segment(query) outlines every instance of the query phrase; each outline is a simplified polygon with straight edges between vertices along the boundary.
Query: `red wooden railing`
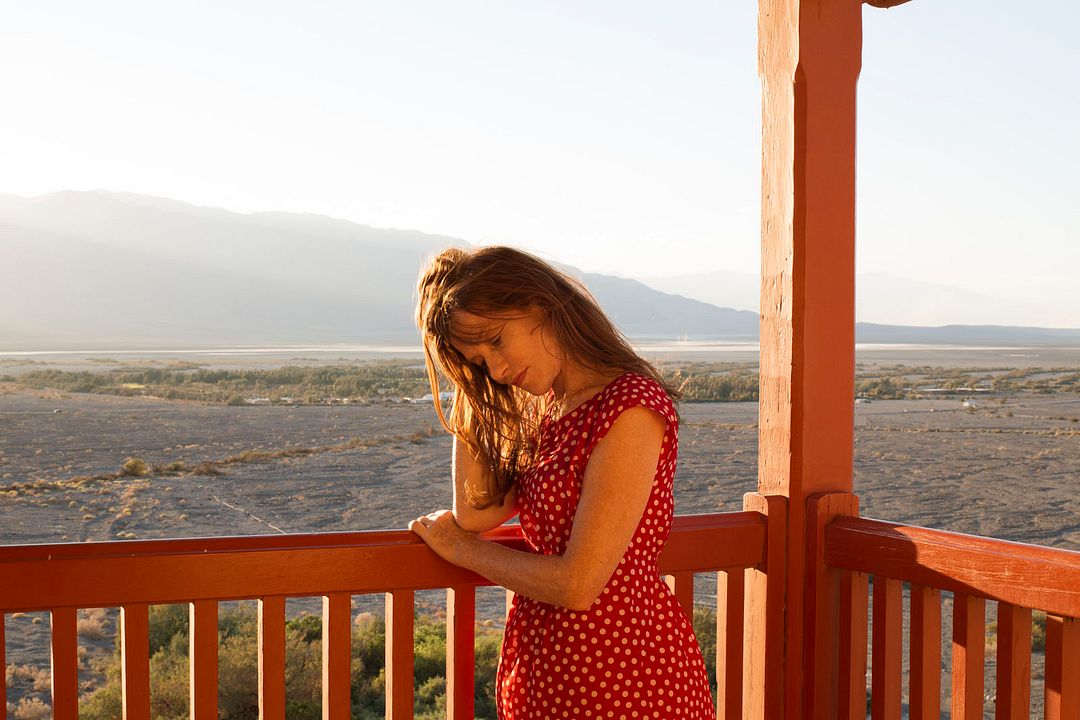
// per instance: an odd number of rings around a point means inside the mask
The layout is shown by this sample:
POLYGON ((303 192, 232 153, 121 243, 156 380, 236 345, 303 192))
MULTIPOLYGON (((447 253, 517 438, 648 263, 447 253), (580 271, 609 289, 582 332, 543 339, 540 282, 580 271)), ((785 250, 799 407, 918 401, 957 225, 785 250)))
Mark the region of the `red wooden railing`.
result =
MULTIPOLYGON (((444 562, 410 531, 388 531, 0 547, 0 613, 49 611, 51 617, 52 699, 55 720, 78 717, 77 609, 120 606, 124 720, 149 718, 148 606, 158 604, 190 603, 191 718, 217 718, 218 603, 226 600, 258 599, 259 706, 262 719, 284 718, 285 598, 319 596, 323 598, 323 718, 348 718, 350 713, 351 595, 386 592, 386 718, 412 718, 414 592, 447 587, 447 683, 449 718, 473 718, 473 659, 476 586, 490 585, 482 577, 444 562)), ((744 576, 766 575, 768 568, 766 515, 750 512, 678 516, 659 565, 687 614, 692 614, 694 572, 719 571, 717 652, 720 671, 718 700, 725 717, 742 717, 744 576)), ((525 549, 519 526, 504 526, 484 535, 508 546, 525 549)), ((0 667, 3 663, 3 624, 0 620, 0 667)), ((0 672, 0 696, 7 693, 0 672)))
POLYGON ((985 622, 986 601, 997 601, 997 661, 995 717, 1017 720, 1031 717, 1032 609, 1047 612, 1045 658, 1044 718, 1080 718, 1080 576, 1080 553, 1075 552, 842 515, 830 519, 824 533, 823 561, 831 572, 839 572, 839 717, 865 719, 868 607, 872 608, 871 714, 873 719, 901 718, 903 583, 909 583, 909 718, 940 718, 942 639, 942 591, 953 593, 951 697, 951 718, 983 718, 985 622), (873 579, 872 603, 867 592, 870 575, 873 579))

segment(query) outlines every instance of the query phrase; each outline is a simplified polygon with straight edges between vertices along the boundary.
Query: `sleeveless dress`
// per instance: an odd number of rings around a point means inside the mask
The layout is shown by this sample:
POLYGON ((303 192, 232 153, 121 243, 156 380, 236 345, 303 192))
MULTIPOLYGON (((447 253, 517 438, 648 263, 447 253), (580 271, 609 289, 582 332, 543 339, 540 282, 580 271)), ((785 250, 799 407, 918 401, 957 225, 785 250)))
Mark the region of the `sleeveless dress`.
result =
POLYGON ((568 544, 588 457, 618 416, 628 408, 642 406, 655 410, 668 422, 649 501, 629 546, 598 599, 585 611, 575 611, 515 594, 508 614, 496 679, 496 701, 500 720, 552 720, 560 718, 672 719, 713 720, 716 715, 701 651, 688 618, 659 573, 657 559, 669 536, 673 515, 673 483, 677 454, 677 417, 671 400, 655 380, 629 372, 610 382, 604 389, 561 419, 545 418, 541 425, 537 463, 519 478, 517 495, 523 536, 533 552, 561 556, 568 544))

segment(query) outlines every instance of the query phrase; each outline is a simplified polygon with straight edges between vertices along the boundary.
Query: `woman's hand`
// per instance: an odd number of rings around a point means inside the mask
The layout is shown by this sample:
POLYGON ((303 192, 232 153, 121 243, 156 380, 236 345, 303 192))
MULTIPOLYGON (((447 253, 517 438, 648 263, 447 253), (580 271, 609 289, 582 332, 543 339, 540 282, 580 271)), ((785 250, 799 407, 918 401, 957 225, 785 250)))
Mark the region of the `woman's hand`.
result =
POLYGON ((421 516, 409 523, 408 529, 416 534, 435 552, 447 561, 456 565, 462 565, 470 543, 475 540, 477 534, 462 529, 457 523, 451 510, 444 509, 421 516))

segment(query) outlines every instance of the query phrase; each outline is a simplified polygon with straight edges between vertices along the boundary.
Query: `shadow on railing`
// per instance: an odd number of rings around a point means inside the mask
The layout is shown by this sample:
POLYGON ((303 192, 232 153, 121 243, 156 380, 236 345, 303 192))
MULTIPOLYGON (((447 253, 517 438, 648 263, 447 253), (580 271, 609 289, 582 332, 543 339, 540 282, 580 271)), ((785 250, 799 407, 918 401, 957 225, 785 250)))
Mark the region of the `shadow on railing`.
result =
MULTIPOLYGON (((223 601, 258 599, 258 692, 261 719, 285 718, 285 598, 322 597, 322 688, 323 718, 350 717, 351 596, 386 592, 386 718, 412 718, 414 593, 419 590, 447 588, 447 697, 449 718, 473 718, 475 587, 491 585, 483 577, 443 561, 409 530, 387 531, 14 546, 0 546, 0 613, 48 611, 51 617, 52 707, 55 720, 77 718, 79 700, 77 622, 78 609, 119 607, 124 719, 150 718, 148 612, 151 605, 189 603, 190 713, 194 719, 218 717, 218 604, 223 601)), ((766 515, 751 511, 677 517, 659 566, 688 616, 692 616, 695 572, 718 571, 718 668, 738 669, 719 678, 719 703, 728 717, 741 717, 745 568, 765 569, 766 515)), ((518 526, 510 525, 485 533, 484 537, 518 549, 527 549, 518 526)), ((0 667, 4 666, 4 623, 0 614, 0 667)), ((0 696, 7 693, 0 673, 0 696)))
POLYGON ((823 561, 828 568, 841 571, 839 577, 839 718, 866 718, 868 615, 872 615, 871 637, 871 712, 873 719, 902 717, 904 583, 909 585, 908 715, 912 720, 940 717, 942 686, 942 590, 952 594, 951 673, 951 718, 983 718, 986 650, 996 651, 994 708, 996 718, 1032 718, 1032 610, 1045 611, 1045 647, 1044 718, 1080 718, 1080 572, 1080 553, 850 516, 831 517, 824 532, 823 561), (997 603, 996 642, 987 643, 986 601, 997 603))

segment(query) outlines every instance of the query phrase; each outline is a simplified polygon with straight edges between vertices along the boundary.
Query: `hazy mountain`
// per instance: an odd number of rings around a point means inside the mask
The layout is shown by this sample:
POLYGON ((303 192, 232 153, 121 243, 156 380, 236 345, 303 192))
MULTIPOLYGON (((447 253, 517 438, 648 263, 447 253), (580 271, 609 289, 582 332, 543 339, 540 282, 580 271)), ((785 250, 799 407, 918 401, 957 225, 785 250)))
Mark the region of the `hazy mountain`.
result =
MULTIPOLYGON (((423 259, 446 246, 468 244, 458 239, 410 231, 378 229, 317 215, 281 213, 240 214, 161 198, 110 192, 61 192, 31 199, 0 195, 0 349, 144 347, 282 343, 416 343, 412 322, 414 284, 423 259)), ((624 331, 641 336, 719 335, 756 337, 757 317, 658 292, 632 280, 580 273, 574 269, 624 331)))
MULTIPOLYGON (((856 276, 856 321, 900 326, 953 325, 978 325, 1019 326, 1030 325, 1030 318, 1039 316, 1034 306, 951 286, 912 280, 883 273, 867 273, 856 276)), ((756 311, 759 307, 759 278, 757 274, 721 271, 664 277, 641 278, 645 284, 663 292, 678 294, 704 302, 722 306, 756 311)))
MULTIPOLYGON (((412 231, 377 229, 323 216, 274 212, 242 214, 160 198, 110 192, 62 192, 34 198, 0 195, 0 349, 105 349, 258 344, 417 343, 412 320, 415 279, 425 258, 447 246, 468 244, 455 238, 412 231)), ((565 269, 585 283, 624 332, 638 339, 758 339, 758 316, 745 308, 757 306, 757 278, 733 273, 686 276, 685 282, 651 280, 655 288, 634 280, 565 269), (716 307, 709 299, 739 308, 716 307)), ((892 324, 857 324, 859 342, 990 343, 1080 343, 1080 331, 984 326, 904 327, 892 324)), ((915 304, 957 289, 925 287, 888 277, 860 278, 860 298, 879 297, 875 302, 915 304)), ((959 303, 970 296, 955 291, 950 302, 959 303)))
POLYGON ((759 298, 760 280, 758 274, 728 271, 713 271, 711 272, 682 274, 674 276, 638 278, 643 284, 663 292, 680 295, 714 305, 750 311, 757 313, 759 309, 759 298))

